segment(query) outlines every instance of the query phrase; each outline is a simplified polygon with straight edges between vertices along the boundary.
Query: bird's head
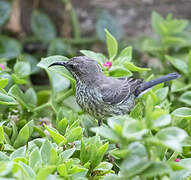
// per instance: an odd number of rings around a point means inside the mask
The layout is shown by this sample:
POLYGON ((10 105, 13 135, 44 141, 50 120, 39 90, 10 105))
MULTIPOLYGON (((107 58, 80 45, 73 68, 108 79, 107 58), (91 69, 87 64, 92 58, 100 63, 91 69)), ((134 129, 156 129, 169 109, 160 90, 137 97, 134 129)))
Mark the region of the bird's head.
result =
POLYGON ((78 57, 71 58, 69 61, 65 62, 56 62, 50 65, 49 66, 49 67, 53 66, 58 65, 64 66, 67 70, 71 72, 71 73, 77 81, 78 80, 79 80, 83 82, 87 82, 96 80, 97 77, 101 75, 103 75, 103 73, 100 67, 96 61, 89 58, 85 56, 76 56, 78 57))

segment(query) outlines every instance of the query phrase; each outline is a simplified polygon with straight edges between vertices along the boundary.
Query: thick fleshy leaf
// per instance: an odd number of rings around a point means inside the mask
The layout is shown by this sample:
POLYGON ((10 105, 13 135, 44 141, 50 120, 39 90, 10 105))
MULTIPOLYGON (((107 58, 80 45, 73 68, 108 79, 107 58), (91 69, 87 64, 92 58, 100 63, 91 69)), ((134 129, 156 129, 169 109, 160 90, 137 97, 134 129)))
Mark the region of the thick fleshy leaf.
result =
POLYGON ((183 102, 188 105, 191 106, 191 91, 188 91, 184 93, 180 96, 179 101, 183 102))
POLYGON ((30 136, 33 130, 33 121, 28 122, 21 130, 20 130, 18 135, 15 141, 13 146, 16 148, 17 148, 24 145, 28 142, 30 136))
POLYGON ((60 154, 60 158, 64 161, 70 158, 76 150, 76 148, 70 148, 72 149, 68 149, 66 150, 61 153, 60 154))
POLYGON ((106 29, 105 28, 106 36, 107 49, 108 51, 109 57, 111 60, 114 59, 117 54, 118 50, 118 44, 116 40, 110 32, 106 29))
POLYGON ((30 75, 31 71, 30 63, 28 62, 20 61, 16 63, 14 67, 14 72, 17 76, 22 78, 27 76, 30 75))
POLYGON ((65 43, 63 40, 64 39, 55 39, 51 41, 49 46, 48 49, 48 54, 46 55, 51 56, 56 54, 63 55, 67 56, 72 54, 72 49, 70 45, 65 43))
POLYGON ((146 170, 141 173, 141 177, 148 178, 150 178, 163 175, 168 174, 172 171, 171 170, 169 166, 163 162, 153 162, 151 166, 149 166, 146 170))
POLYGON ((8 83, 8 79, 6 78, 0 78, 0 89, 1 89, 5 88, 8 83))
POLYGON ((184 118, 188 118, 191 119, 191 109, 186 107, 183 107, 179 108, 173 111, 172 114, 176 116, 184 118))
POLYGON ((38 12, 39 11, 34 11, 32 15, 31 22, 31 24, 32 30, 36 37, 43 42, 47 43, 48 42, 49 42, 55 38, 56 36, 56 32, 53 22, 51 20, 46 14, 38 12))
POLYGON ((59 133, 56 129, 49 127, 44 124, 45 128, 46 128, 50 135, 54 140, 57 144, 63 143, 64 145, 67 141, 66 138, 59 133))
POLYGON ((0 36, 0 48, 1 46, 0 58, 4 58, 11 59, 16 58, 21 52, 21 45, 14 39, 10 38, 6 36, 0 36))
POLYGON ((104 29, 109 29, 107 30, 112 33, 117 40, 120 40, 122 32, 121 33, 121 28, 120 26, 114 18, 108 11, 104 10, 103 11, 99 13, 98 19, 96 25, 96 31, 97 35, 100 40, 105 41, 105 33, 104 29))
POLYGON ((94 168, 94 171, 107 171, 111 170, 111 169, 113 165, 111 163, 105 162, 101 162, 98 166, 94 168))
POLYGON ((131 144, 130 144, 128 148, 129 152, 130 151, 127 155, 124 161, 122 162, 121 167, 121 173, 126 176, 125 177, 129 178, 133 176, 142 172, 149 167, 152 163, 153 162, 149 161, 147 151, 143 144, 137 143, 139 142, 135 142, 131 144))
POLYGON ((94 52, 89 50, 80 50, 80 52, 86 56, 95 60, 99 63, 102 64, 107 61, 107 59, 103 54, 94 52))
POLYGON ((5 22, 9 17, 11 11, 11 7, 10 3, 5 1, 1 1, 0 4, 0 26, 4 24, 5 22))
POLYGON ((0 92, 0 104, 9 105, 17 105, 18 103, 13 97, 9 96, 6 94, 0 92))
POLYGON ((115 67, 111 67, 110 72, 109 71, 110 76, 117 77, 127 77, 132 75, 132 73, 127 69, 122 66, 113 66, 115 67))
POLYGON ((186 63, 184 59, 181 59, 166 55, 167 56, 165 56, 167 60, 169 60, 174 67, 179 70, 185 74, 188 74, 188 65, 186 63))
POLYGON ((157 138, 166 146, 176 151, 181 152, 182 152, 183 141, 188 137, 187 133, 183 130, 177 127, 170 127, 163 129, 159 131, 156 135, 157 138))
POLYGON ((165 101, 166 96, 167 98, 169 88, 167 87, 163 87, 165 88, 161 88, 156 91, 156 95, 160 101, 161 103, 164 99, 165 101))
POLYGON ((148 71, 151 69, 149 68, 141 68, 134 65, 133 63, 129 62, 124 62, 124 64, 123 64, 125 68, 129 69, 128 70, 137 72, 148 71))
POLYGON ((168 125, 171 123, 171 116, 168 114, 166 114, 161 116, 155 120, 153 120, 152 125, 152 127, 160 127, 168 125))

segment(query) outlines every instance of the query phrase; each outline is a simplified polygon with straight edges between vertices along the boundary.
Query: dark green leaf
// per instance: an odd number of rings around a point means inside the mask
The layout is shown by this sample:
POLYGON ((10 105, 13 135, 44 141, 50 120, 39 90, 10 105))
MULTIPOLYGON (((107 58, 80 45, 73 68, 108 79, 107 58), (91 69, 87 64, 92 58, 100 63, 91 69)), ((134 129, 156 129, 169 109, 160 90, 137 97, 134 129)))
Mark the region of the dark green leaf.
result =
POLYGON ((104 55, 100 53, 96 53, 92 51, 88 50, 80 50, 80 52, 86 56, 95 60, 99 63, 102 64, 107 61, 107 59, 104 55))
POLYGON ((191 91, 188 91, 184 93, 180 96, 179 101, 183 102, 188 105, 191 106, 191 91))
POLYGON ((181 152, 182 152, 183 141, 188 137, 187 133, 183 130, 177 127, 170 127, 163 129, 159 131, 156 135, 157 138, 166 146, 176 151, 181 152))
POLYGON ((0 54, 0 58, 4 58, 11 59, 16 58, 21 52, 21 45, 14 39, 4 36, 0 36, 0 45, 1 49, 0 54))
POLYGON ((31 68, 29 62, 20 61, 16 63, 14 67, 14 71, 17 76, 22 78, 30 75, 31 71, 31 68))
POLYGON ((105 10, 100 13, 99 14, 98 19, 96 25, 96 32, 100 40, 105 41, 105 34, 104 29, 108 29, 108 31, 112 33, 117 40, 120 40, 121 36, 121 28, 120 26, 108 11, 105 10))
POLYGON ((179 108, 173 111, 172 114, 179 117, 188 118, 190 119, 191 117, 191 109, 186 107, 183 107, 179 108))
POLYGON ((5 1, 1 1, 0 4, 0 26, 4 24, 5 22, 9 17, 11 11, 11 7, 10 3, 5 1))
POLYGON ((31 24, 32 30, 36 37, 43 42, 47 43, 54 39, 56 36, 56 31, 53 23, 49 17, 45 14, 41 13, 37 11, 34 11, 32 15, 31 22, 31 24))
POLYGON ((152 164, 151 161, 149 161, 146 149, 143 145, 137 142, 133 142, 135 143, 130 144, 128 148, 130 152, 131 153, 128 153, 125 159, 121 165, 121 173, 126 176, 124 177, 129 177, 129 178, 137 174, 142 172, 146 169, 152 164))

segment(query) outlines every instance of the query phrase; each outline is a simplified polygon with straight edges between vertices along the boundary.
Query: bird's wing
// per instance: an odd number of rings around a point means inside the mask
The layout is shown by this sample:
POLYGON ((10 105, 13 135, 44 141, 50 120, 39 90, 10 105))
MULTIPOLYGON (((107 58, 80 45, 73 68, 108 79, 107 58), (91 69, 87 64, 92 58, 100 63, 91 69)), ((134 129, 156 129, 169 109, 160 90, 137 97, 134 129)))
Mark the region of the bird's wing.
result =
POLYGON ((106 83, 103 83, 101 86, 101 92, 103 101, 107 103, 112 104, 112 105, 117 104, 123 101, 129 97, 129 96, 135 92, 135 91, 139 86, 142 82, 143 81, 142 79, 126 78, 118 78, 120 79, 115 79, 114 81, 106 83))

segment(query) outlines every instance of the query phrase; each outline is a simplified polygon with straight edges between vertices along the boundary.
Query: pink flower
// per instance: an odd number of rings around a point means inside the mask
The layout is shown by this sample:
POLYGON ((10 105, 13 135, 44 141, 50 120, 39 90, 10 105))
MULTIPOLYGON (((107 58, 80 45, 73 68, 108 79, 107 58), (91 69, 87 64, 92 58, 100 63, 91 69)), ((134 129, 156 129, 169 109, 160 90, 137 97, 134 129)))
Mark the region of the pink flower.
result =
POLYGON ((108 61, 102 65, 105 67, 111 68, 112 66, 112 62, 110 61, 108 61))
POLYGON ((5 69, 5 66, 2 64, 0 64, 0 69, 3 70, 5 69))
POLYGON ((178 158, 176 158, 175 162, 179 162, 181 160, 178 158))

